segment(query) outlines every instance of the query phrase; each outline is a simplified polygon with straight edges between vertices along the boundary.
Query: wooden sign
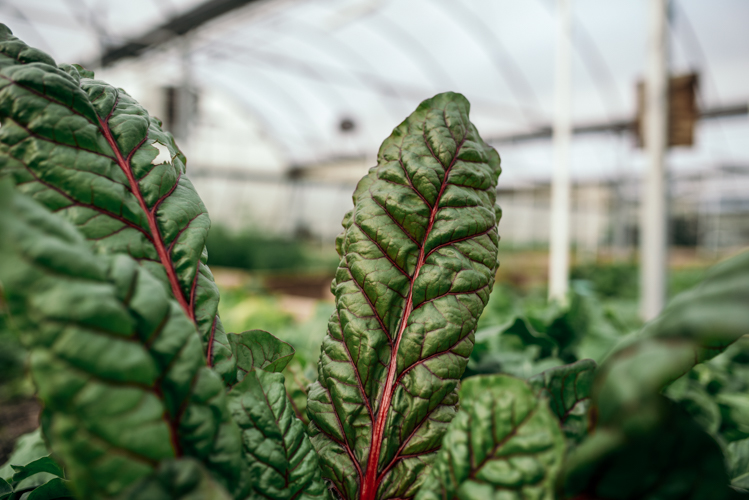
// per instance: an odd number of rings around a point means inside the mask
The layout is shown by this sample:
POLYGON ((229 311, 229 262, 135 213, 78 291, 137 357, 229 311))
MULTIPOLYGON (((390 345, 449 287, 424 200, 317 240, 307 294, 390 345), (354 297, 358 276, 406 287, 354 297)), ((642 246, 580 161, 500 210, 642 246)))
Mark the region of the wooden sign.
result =
MULTIPOLYGON (((698 81, 698 75, 694 73, 671 77, 669 83, 668 116, 668 146, 692 146, 694 142, 694 132, 695 124, 699 116, 696 100, 696 93, 698 81)), ((644 89, 644 84, 641 80, 637 85, 637 114, 634 124, 634 130, 638 147, 644 147, 645 94, 644 89)))

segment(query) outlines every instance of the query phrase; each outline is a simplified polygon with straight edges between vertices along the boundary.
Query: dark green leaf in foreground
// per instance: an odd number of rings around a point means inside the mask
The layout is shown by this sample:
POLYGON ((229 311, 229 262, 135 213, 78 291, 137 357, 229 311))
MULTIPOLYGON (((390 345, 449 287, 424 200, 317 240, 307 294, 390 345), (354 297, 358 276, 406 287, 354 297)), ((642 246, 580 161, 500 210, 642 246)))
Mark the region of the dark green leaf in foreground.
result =
POLYGON ((586 359, 571 364, 553 368, 529 379, 528 383, 538 395, 547 397, 552 411, 558 418, 567 437, 577 442, 586 434, 588 426, 588 406, 594 377, 597 366, 593 360, 586 359))
POLYGON ((52 474, 59 477, 65 477, 62 468, 51 457, 48 456, 42 457, 26 465, 10 465, 14 471, 13 480, 15 482, 19 482, 33 475, 44 472, 45 473, 52 474))
POLYGON ((353 197, 354 209, 343 219, 344 231, 336 241, 341 258, 332 288, 338 309, 331 318, 319 361, 319 380, 311 386, 307 406, 313 443, 319 452, 324 475, 343 498, 365 500, 412 497, 437 451, 446 428, 456 411, 458 383, 472 349, 475 326, 492 290, 497 264, 497 213, 495 209, 495 190, 501 162, 495 150, 483 142, 469 118, 469 102, 460 94, 446 93, 424 101, 384 142, 378 154, 378 163, 358 185, 353 197))
MULTIPOLYGON (((37 429, 27 434, 23 435, 16 440, 13 451, 7 462, 0 469, 0 477, 8 482, 13 482, 13 478, 15 474, 15 466, 25 466, 41 458, 49 456, 49 452, 41 436, 41 431, 38 427, 37 429)), ((18 482, 14 485, 17 489, 26 490, 33 489, 56 476, 42 472, 18 482)))
POLYGON ((298 361, 294 360, 284 369, 284 373, 287 395, 297 417, 307 426, 309 423, 309 418, 306 410, 307 406, 307 391, 312 381, 306 376, 304 366, 298 361))
POLYGON ((246 373, 255 368, 271 372, 278 372, 284 369, 294 355, 294 348, 289 344, 262 330, 253 330, 235 334, 228 334, 228 339, 235 357, 238 371, 237 379, 241 381, 246 373))
POLYGON ((201 464, 192 458, 183 458, 176 460, 168 460, 160 463, 155 473, 135 485, 117 498, 119 500, 232 500, 232 498, 221 485, 217 483, 201 464))
POLYGON ((711 435, 717 435, 721 425, 721 411, 713 396, 706 391, 697 381, 686 376, 679 379, 668 387, 664 394, 670 399, 675 402, 686 411, 711 435))
POLYGON ((0 468, 0 500, 7 498, 28 500, 28 498, 60 499, 65 498, 72 498, 73 494, 62 468, 50 455, 41 437, 40 429, 20 437, 17 441, 14 450, 6 464, 0 468))
POLYGON ((656 427, 637 428, 641 422, 631 421, 626 433, 600 426, 591 437, 581 445, 584 455, 573 452, 565 467, 569 469, 564 478, 568 496, 584 493, 595 499, 667 500, 671 499, 718 500, 729 498, 729 478, 726 472, 722 451, 713 438, 682 410, 663 397, 658 413, 663 425, 656 427), (584 467, 580 462, 583 457, 586 461, 584 467))
POLYGON ((29 47, 12 35, 6 26, 0 26, 0 173, 10 174, 22 191, 75 224, 95 250, 130 255, 151 272, 173 295, 189 318, 197 324, 209 362, 229 383, 236 373, 223 326, 217 316, 218 292, 206 263, 205 243, 210 223, 205 207, 185 174, 185 158, 175 144, 172 135, 161 129, 161 123, 122 90, 94 78, 92 72, 68 65, 58 66, 47 54, 29 47))
POLYGON ((552 499, 556 474, 560 467, 565 448, 565 442, 556 418, 549 409, 546 399, 538 397, 524 381, 503 375, 471 377, 465 380, 460 392, 461 409, 450 425, 435 463, 417 496, 416 500, 440 500, 444 499, 481 500, 493 498, 512 499, 552 499))
POLYGON ((731 479, 731 485, 748 490, 749 490, 749 438, 742 440, 733 442, 728 444, 726 452, 728 465, 728 472, 731 479))
POLYGON ((3 500, 9 496, 13 493, 13 489, 9 483, 4 479, 0 477, 0 500, 3 500))
POLYGON ((73 493, 70 487, 70 481, 59 478, 55 478, 35 489, 31 492, 25 500, 45 500, 68 499, 73 499, 73 493))
POLYGON ((169 297, 161 283, 129 257, 94 255, 72 225, 0 182, 0 277, 11 316, 29 350, 31 373, 45 408, 41 424, 54 454, 61 459, 81 498, 111 498, 152 473, 160 461, 186 455, 198 458, 230 488, 238 482, 241 456, 238 431, 226 407, 224 384, 206 365, 198 332, 179 305, 169 297))
POLYGON ((677 409, 661 393, 666 386, 686 373, 696 364, 711 358, 749 331, 749 252, 745 252, 714 267, 702 284, 674 299, 661 315, 607 359, 597 372, 592 394, 592 404, 597 414, 596 430, 570 456, 560 485, 568 496, 584 494, 601 499, 719 499, 729 497, 728 478, 718 445, 696 422, 677 409))
POLYGON ((327 488, 322 480, 318 457, 305 431, 304 425, 296 416, 286 393, 283 375, 253 368, 228 394, 229 407, 242 432, 242 443, 245 453, 245 463, 249 470, 247 479, 236 499, 291 499, 306 500, 328 498, 327 488))

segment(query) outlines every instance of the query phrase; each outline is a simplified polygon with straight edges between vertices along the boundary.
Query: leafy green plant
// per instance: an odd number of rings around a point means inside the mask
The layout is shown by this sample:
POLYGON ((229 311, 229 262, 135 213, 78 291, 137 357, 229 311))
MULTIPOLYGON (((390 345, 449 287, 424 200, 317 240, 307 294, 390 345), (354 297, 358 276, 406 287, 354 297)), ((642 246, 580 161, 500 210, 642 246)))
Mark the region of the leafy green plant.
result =
MULTIPOLYGON (((746 483, 749 455, 739 387, 705 378, 705 388, 721 397, 731 443, 724 449, 702 423, 715 421, 688 389, 672 392, 673 402, 661 394, 668 385, 742 336, 749 324, 749 253, 722 264, 700 287, 676 300, 660 318, 602 358, 621 334, 581 287, 568 308, 529 309, 492 334, 474 334, 495 282, 498 241, 495 195, 501 160, 469 121, 469 104, 462 95, 445 92, 425 101, 383 142, 376 165, 358 185, 336 246, 340 260, 332 286, 336 302, 320 351, 317 379, 310 384, 292 346, 261 330, 226 333, 217 314, 218 292, 207 264, 206 237, 210 223, 204 207, 185 174, 185 160, 168 132, 124 91, 112 87, 79 66, 57 65, 49 56, 24 44, 0 25, 0 278, 10 326, 18 332, 28 354, 28 366, 43 408, 39 430, 20 439, 8 464, 0 468, 0 500, 73 498, 92 499, 357 499, 364 500, 454 498, 730 498, 746 483), (528 379, 473 369, 478 375, 462 379, 468 365, 482 366, 479 356, 509 347, 534 351, 533 362, 552 360, 545 369, 514 373, 528 379), (593 351, 603 364, 581 358, 593 351)), ((498 372, 511 365, 500 357, 498 372)))

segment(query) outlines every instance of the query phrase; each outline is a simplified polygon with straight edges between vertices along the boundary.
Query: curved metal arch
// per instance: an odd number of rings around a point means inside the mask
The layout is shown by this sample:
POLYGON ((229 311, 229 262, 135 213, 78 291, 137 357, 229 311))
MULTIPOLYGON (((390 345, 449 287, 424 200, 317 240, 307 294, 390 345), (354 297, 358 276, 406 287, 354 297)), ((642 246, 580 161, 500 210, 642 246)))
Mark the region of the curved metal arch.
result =
POLYGON ((373 32, 393 45, 400 51, 406 51, 409 58, 414 61, 421 67, 421 71, 427 79, 442 80, 446 82, 450 86, 454 88, 455 84, 449 74, 443 70, 442 66, 437 59, 434 58, 429 50, 416 38, 400 27, 398 23, 392 20, 382 12, 378 12, 372 15, 372 19, 384 26, 389 30, 391 35, 406 43, 396 43, 378 30, 369 28, 373 32), (418 51, 418 55, 413 53, 418 51))
MULTIPOLYGON (((594 82, 597 80, 605 81, 608 86, 613 89, 610 93, 617 105, 621 105, 623 101, 612 73, 605 59, 595 44, 592 37, 589 33, 580 19, 575 16, 573 11, 572 17, 573 29, 573 33, 577 33, 579 43, 575 44, 575 38, 573 35, 572 44, 573 49, 582 60, 585 68, 594 82)), ((604 108, 605 109, 610 107, 605 93, 598 84, 595 85, 604 108)), ((546 10, 552 18, 556 15, 552 5, 546 0, 537 0, 546 10)), ((607 115, 610 120, 612 115, 607 115)))
MULTIPOLYGON (((297 115, 301 115, 306 119, 306 123, 312 123, 312 117, 307 112, 306 108, 290 93, 264 75, 255 68, 248 68, 244 65, 241 66, 248 71, 254 71, 255 75, 255 81, 260 80, 266 82, 266 86, 279 95, 292 116, 297 115)), ((295 120, 291 122, 296 129, 296 134, 305 144, 312 153, 314 157, 319 158, 319 155, 315 147, 315 138, 308 134, 308 129, 303 127, 301 123, 295 120)), ((213 49, 217 57, 225 61, 236 64, 242 64, 236 59, 239 54, 231 53, 227 54, 217 49, 213 49)), ((243 95, 239 99, 248 99, 248 95, 243 95)), ((286 133, 277 135, 282 138, 286 133)), ((253 94, 249 94, 252 99, 253 94)), ((279 130, 275 126, 274 129, 279 130)))
POLYGON ((238 92, 230 86, 224 84, 219 80, 214 80, 213 85, 219 87, 228 94, 234 97, 241 105, 253 118, 261 123, 262 127, 260 133, 261 137, 266 139, 280 150, 288 160, 293 155, 287 144, 277 139, 282 136, 280 129, 274 125, 273 121, 267 116, 267 114, 247 100, 238 92), (274 133, 267 133, 273 129, 274 133))
POLYGON ((11 3, 7 2, 1 2, 0 5, 4 5, 11 9, 17 18, 27 24, 47 53, 53 53, 52 48, 41 33, 36 27, 36 23, 29 18, 19 7, 11 3))
MULTIPOLYGON (((295 62, 305 73, 303 76, 317 80, 326 84, 320 87, 326 95, 318 98, 325 104, 344 102, 347 108, 354 110, 355 106, 345 94, 336 90, 334 81, 325 76, 324 72, 318 70, 316 66, 300 60, 295 62)), ((225 54, 228 53, 236 54, 241 53, 248 57, 254 57, 258 52, 250 48, 222 41, 212 40, 207 44, 195 50, 198 51, 203 50, 207 47, 218 47, 225 50, 225 54)), ((370 129, 365 125, 364 134, 370 139, 373 137, 370 129)), ((271 65, 274 69, 278 69, 278 64, 271 64, 279 61, 264 61, 266 64, 271 65)), ((359 154, 364 154, 361 150, 359 154)))
MULTIPOLYGON (((305 22, 295 20, 292 22, 294 29, 289 32, 287 29, 285 35, 300 39, 301 32, 313 35, 327 45, 330 51, 325 51, 316 44, 311 44, 312 47, 345 62, 355 61, 357 64, 362 63, 371 71, 376 73, 375 69, 369 64, 367 60, 350 47, 342 43, 327 33, 305 22)), ((406 109, 411 106, 411 101, 398 90, 387 82, 383 82, 380 86, 382 93, 390 94, 400 100, 406 109)), ((403 109, 399 107, 394 107, 389 101, 385 101, 388 111, 396 122, 401 121, 403 109)), ((353 71, 346 65, 344 65, 345 70, 356 79, 361 81, 366 87, 367 81, 362 79, 360 75, 353 71)))
POLYGON ((64 0, 64 3, 77 22, 83 26, 87 26, 96 35, 96 39, 99 45, 99 52, 103 53, 106 49, 111 37, 107 29, 103 24, 98 17, 96 8, 90 10, 87 5, 80 0, 64 0))
POLYGON ((520 114, 524 116, 528 125, 536 125, 536 117, 530 115, 527 110, 522 104, 529 102, 534 108, 539 108, 538 100, 529 82, 520 68, 505 48, 501 41, 480 17, 476 16, 462 1, 450 0, 441 0, 436 2, 463 30, 476 40, 490 58, 512 92, 517 102, 520 114))

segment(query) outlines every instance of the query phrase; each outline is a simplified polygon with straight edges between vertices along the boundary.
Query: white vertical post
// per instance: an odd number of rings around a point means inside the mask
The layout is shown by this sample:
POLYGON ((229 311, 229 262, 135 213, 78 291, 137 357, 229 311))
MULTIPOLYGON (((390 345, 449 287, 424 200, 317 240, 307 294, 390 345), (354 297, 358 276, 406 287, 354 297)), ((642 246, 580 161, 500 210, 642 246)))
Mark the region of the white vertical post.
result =
POLYGON ((557 37, 555 79, 555 110, 553 130, 553 145, 554 155, 551 194, 549 275, 549 299, 565 303, 569 284, 570 224, 570 147, 572 131, 571 122, 571 4, 572 0, 558 0, 557 25, 557 37))
POLYGON ((668 0, 649 0, 649 11, 648 61, 645 88, 645 144, 648 160, 647 170, 644 177, 641 208, 640 280, 641 294, 640 312, 643 320, 651 320, 659 314, 665 304, 666 294, 667 259, 667 190, 664 165, 667 146, 668 80, 667 57, 667 20, 668 0))

